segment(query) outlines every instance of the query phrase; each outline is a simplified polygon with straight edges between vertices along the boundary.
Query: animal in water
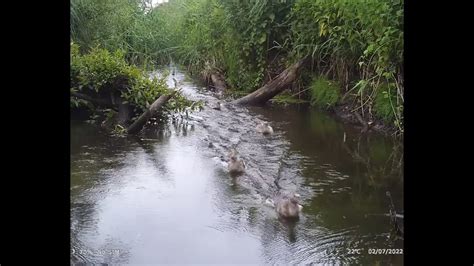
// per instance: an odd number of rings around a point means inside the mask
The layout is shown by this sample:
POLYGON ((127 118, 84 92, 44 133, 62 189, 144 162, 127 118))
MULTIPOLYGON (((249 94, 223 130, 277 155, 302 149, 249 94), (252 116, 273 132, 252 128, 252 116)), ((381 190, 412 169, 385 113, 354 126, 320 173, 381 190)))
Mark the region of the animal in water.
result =
POLYGON ((269 122, 263 122, 256 126, 256 128, 257 132, 261 133, 265 135, 269 135, 274 133, 273 128, 267 123, 269 122))
POLYGON ((299 214, 300 214, 303 208, 303 206, 299 204, 298 199, 299 194, 295 194, 292 196, 285 196, 278 199, 274 205, 279 216, 283 217, 284 218, 292 219, 299 218, 299 214))
POLYGON ((240 174, 245 172, 245 165, 244 161, 240 158, 239 157, 237 151, 234 149, 232 149, 229 156, 228 168, 230 173, 233 174, 240 174))
POLYGON ((221 106, 222 106, 221 102, 217 102, 216 104, 213 104, 211 108, 217 110, 221 110, 221 106))

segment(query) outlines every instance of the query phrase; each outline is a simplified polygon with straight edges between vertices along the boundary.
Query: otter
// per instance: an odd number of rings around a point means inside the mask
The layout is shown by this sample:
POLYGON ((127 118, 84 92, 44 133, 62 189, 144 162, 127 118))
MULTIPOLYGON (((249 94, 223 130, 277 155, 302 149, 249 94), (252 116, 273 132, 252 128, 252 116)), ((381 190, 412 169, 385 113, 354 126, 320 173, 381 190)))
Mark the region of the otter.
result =
POLYGON ((256 128, 257 132, 261 133, 265 135, 269 135, 274 133, 273 128, 270 126, 269 126, 268 122, 261 122, 256 128))

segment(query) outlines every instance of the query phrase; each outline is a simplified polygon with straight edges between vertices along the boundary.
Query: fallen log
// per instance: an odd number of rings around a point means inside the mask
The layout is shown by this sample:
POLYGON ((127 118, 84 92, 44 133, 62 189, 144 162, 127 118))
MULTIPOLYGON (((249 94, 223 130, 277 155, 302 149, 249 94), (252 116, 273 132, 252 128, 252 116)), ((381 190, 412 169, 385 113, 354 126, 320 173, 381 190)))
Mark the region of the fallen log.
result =
POLYGON ((138 133, 150 118, 154 116, 159 109, 170 99, 172 98, 177 91, 175 90, 169 94, 160 96, 135 122, 127 128, 127 133, 129 134, 133 134, 138 133))
POLYGON ((256 105, 263 104, 281 92, 288 88, 291 83, 296 79, 298 72, 303 65, 306 61, 306 59, 302 59, 288 68, 282 72, 274 79, 269 82, 259 89, 245 96, 234 101, 235 104, 239 104, 256 105))

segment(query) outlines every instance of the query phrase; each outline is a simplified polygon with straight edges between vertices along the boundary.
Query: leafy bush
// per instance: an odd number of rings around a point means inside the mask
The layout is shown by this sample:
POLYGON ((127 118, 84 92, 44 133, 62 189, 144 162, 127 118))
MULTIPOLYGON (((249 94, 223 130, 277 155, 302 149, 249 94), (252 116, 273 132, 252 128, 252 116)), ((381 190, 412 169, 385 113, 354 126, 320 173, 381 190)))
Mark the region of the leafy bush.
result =
POLYGON ((389 85, 386 85, 381 87, 377 94, 375 98, 374 109, 376 115, 381 118, 385 121, 390 123, 394 121, 396 113, 397 100, 396 91, 394 87, 389 85))
MULTIPOLYGON (((400 0, 374 0, 358 1, 336 0, 256 0, 246 1, 224 0, 173 0, 150 9, 147 1, 111 0, 71 0, 71 39, 81 45, 81 52, 93 51, 100 58, 91 59, 95 70, 85 71, 92 74, 81 81, 77 72, 83 68, 79 63, 71 71, 72 84, 84 83, 86 79, 96 87, 113 82, 114 77, 120 81, 120 76, 142 75, 122 72, 135 71, 119 64, 126 62, 131 64, 166 63, 172 58, 182 65, 186 65, 192 73, 208 74, 218 70, 224 74, 228 83, 237 93, 253 91, 262 85, 272 72, 272 64, 279 62, 275 69, 279 70, 304 57, 311 57, 313 64, 311 75, 323 75, 330 80, 337 81, 340 94, 358 104, 359 110, 364 113, 371 108, 380 109, 376 115, 391 118, 402 131, 403 107, 403 15, 404 3, 400 0), (391 86, 395 98, 392 118, 384 104, 376 103, 378 95, 383 95, 384 85, 391 86), (111 55, 99 54, 94 50, 97 45, 110 51, 118 51, 111 55), (101 73, 99 68, 107 68, 111 72, 95 76, 91 73, 101 73), (110 62, 95 62, 110 57, 110 62)), ((320 91, 315 91, 311 97, 313 104, 322 99, 323 106, 332 106, 337 94, 333 91, 327 95, 320 91)), ((139 90, 132 90, 130 99, 146 105, 146 100, 140 100, 139 90)), ((140 87, 149 86, 145 81, 134 81, 127 85, 140 87)), ((308 85, 311 81, 300 77, 298 82, 308 85)), ((76 55, 80 51, 71 51, 76 55)), ((145 95, 156 95, 152 92, 145 95)))
MULTIPOLYGON (((143 111, 161 95, 171 93, 166 84, 165 77, 161 78, 149 79, 145 72, 139 68, 133 65, 129 65, 125 60, 123 51, 119 50, 112 53, 104 49, 96 47, 91 49, 89 53, 82 55, 80 54, 78 45, 73 43, 71 47, 71 91, 82 91, 86 93, 93 93, 100 94, 104 92, 108 93, 113 90, 120 90, 122 98, 139 109, 136 111, 143 111)), ((172 111, 182 111, 185 107, 189 106, 193 103, 185 98, 178 92, 176 96, 167 103, 165 110, 172 111)), ((74 106, 78 106, 78 100, 73 98, 74 106)))
MULTIPOLYGON (((313 58, 319 72, 324 73, 330 78, 339 82, 342 88, 346 89, 345 93, 351 96, 358 102, 363 102, 361 111, 374 104, 374 95, 384 95, 381 91, 384 84, 397 89, 392 91, 396 99, 391 102, 395 103, 393 118, 397 120, 397 124, 401 125, 403 107, 403 1, 374 0, 360 1, 330 0, 297 0, 291 12, 291 35, 289 39, 293 58, 301 58, 308 55, 313 58)), ((383 116, 389 118, 388 109, 384 107, 383 116)), ((380 102, 376 106, 382 108, 380 102)))
POLYGON ((128 86, 127 82, 140 79, 142 73, 137 67, 129 65, 124 58, 124 52, 121 50, 117 50, 113 53, 111 53, 107 50, 96 47, 92 48, 90 52, 84 55, 80 55, 77 51, 79 50, 77 44, 72 44, 72 50, 75 51, 72 55, 71 66, 71 74, 72 86, 79 89, 86 88, 93 89, 97 92, 108 88, 115 85, 121 85, 128 86), (117 84, 121 82, 125 84, 117 84))
POLYGON ((323 77, 315 78, 310 87, 311 91, 311 105, 316 105, 324 108, 328 108, 334 106, 337 102, 340 97, 339 87, 337 83, 329 80, 323 77))

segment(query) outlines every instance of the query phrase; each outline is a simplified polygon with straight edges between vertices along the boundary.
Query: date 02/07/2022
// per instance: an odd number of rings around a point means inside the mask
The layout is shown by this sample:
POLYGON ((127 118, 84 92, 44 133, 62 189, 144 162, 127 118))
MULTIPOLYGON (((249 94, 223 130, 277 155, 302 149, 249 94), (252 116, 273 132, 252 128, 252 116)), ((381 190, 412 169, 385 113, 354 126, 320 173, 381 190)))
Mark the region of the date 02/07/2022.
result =
MULTIPOLYGON (((403 253, 403 249, 368 249, 366 254, 382 255, 397 254, 402 255, 403 253)), ((347 249, 347 253, 350 255, 359 255, 363 254, 364 249, 360 248, 358 249, 347 249)))

